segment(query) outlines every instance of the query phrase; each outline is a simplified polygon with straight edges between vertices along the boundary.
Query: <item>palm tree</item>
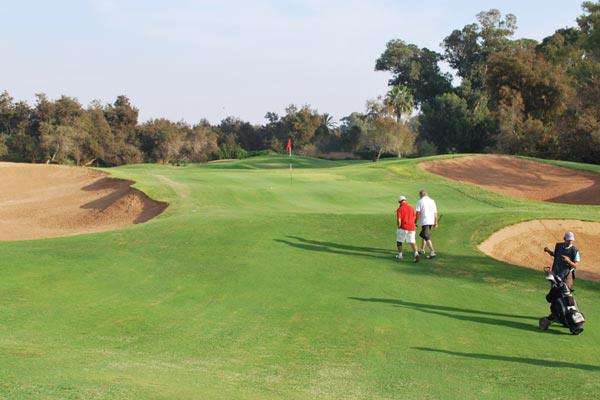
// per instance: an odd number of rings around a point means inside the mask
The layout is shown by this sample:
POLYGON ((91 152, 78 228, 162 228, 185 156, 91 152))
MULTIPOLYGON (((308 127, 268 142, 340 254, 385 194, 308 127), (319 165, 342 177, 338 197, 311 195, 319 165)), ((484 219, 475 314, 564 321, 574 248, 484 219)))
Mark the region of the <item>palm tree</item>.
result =
POLYGON ((330 130, 335 128, 335 122, 333 118, 330 114, 326 113, 325 113, 321 115, 321 124, 325 127, 330 130))
POLYGON ((403 115, 412 113, 414 105, 414 99, 412 94, 409 89, 405 86, 401 85, 394 85, 387 94, 386 99, 386 103, 391 107, 392 107, 396 115, 398 122, 400 122, 403 115))

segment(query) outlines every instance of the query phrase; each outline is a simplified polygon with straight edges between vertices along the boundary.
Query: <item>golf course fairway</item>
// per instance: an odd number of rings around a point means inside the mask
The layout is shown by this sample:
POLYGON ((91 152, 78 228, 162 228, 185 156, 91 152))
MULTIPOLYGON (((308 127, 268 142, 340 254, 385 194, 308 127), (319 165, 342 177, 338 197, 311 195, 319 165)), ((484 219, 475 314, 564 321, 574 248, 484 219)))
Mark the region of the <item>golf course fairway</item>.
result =
MULTIPOLYGON (((291 179, 287 157, 265 156, 243 160, 184 166, 133 165, 104 170, 115 177, 133 180, 150 198, 170 203, 164 213, 146 223, 115 231, 52 239, 0 243, 0 399, 591 399, 600 397, 600 282, 577 280, 575 296, 588 322, 581 336, 571 336, 566 328, 554 325, 546 332, 538 331, 537 320, 549 312, 545 297, 548 287, 541 272, 496 261, 477 250, 477 245, 502 227, 525 220, 553 218, 600 221, 600 206, 569 205, 514 198, 433 175, 418 165, 423 159, 364 162, 336 162, 296 157, 291 179), (422 187, 436 200, 443 219, 433 235, 439 258, 415 263, 394 260, 396 199, 403 193, 413 206, 422 187)), ((600 173, 600 166, 555 162, 559 165, 600 173)))

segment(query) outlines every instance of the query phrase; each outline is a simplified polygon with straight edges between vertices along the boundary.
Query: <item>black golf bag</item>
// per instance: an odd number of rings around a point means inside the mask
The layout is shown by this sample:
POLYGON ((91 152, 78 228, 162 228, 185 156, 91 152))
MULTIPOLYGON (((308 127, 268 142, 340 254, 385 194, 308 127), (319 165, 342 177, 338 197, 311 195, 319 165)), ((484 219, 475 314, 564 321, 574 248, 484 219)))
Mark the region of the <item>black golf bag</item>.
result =
MULTIPOLYGON (((549 271, 546 279, 550 282, 551 288, 549 293, 547 294, 546 299, 550 304, 550 308, 551 312, 550 316, 540 319, 539 324, 539 328, 546 331, 552 322, 557 322, 562 324, 570 330, 572 334, 577 335, 583 331, 583 326, 585 319, 583 315, 579 310, 573 295, 566 282, 562 279, 549 271)), ((574 274, 574 269, 570 269, 569 274, 574 274)))

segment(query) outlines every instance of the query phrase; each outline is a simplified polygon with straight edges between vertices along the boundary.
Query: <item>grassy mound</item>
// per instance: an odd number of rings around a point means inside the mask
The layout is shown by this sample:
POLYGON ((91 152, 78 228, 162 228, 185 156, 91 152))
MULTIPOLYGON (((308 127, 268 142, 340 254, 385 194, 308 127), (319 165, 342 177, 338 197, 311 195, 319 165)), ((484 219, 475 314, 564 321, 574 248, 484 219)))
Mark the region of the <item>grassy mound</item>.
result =
POLYGON ((151 197, 172 204, 162 216, 143 225, 120 231, 67 238, 0 244, 0 397, 26 399, 128 399, 133 398, 172 399, 221 398, 225 399, 390 398, 573 398, 595 398, 600 392, 600 300, 598 283, 578 281, 576 296, 589 321, 583 334, 575 338, 558 326, 545 333, 537 331, 537 319, 547 313, 546 284, 540 273, 496 261, 480 253, 475 246, 500 227, 523 220, 549 218, 600 220, 600 207, 554 204, 508 198, 470 185, 461 185, 422 171, 417 160, 385 161, 375 164, 300 159, 305 168, 295 168, 291 184, 286 158, 270 156, 228 163, 174 167, 151 165, 126 166, 109 171, 118 177, 131 179, 151 197), (444 218, 434 237, 440 255, 437 260, 416 264, 394 261, 394 211, 398 194, 406 194, 413 205, 419 188, 426 187, 437 201, 444 218))
POLYGON ((308 157, 294 156, 290 158, 277 155, 267 155, 265 156, 255 157, 239 160, 221 160, 210 162, 202 166, 203 168, 216 169, 274 169, 289 168, 291 163, 292 168, 326 168, 359 163, 359 161, 343 160, 328 160, 308 157))

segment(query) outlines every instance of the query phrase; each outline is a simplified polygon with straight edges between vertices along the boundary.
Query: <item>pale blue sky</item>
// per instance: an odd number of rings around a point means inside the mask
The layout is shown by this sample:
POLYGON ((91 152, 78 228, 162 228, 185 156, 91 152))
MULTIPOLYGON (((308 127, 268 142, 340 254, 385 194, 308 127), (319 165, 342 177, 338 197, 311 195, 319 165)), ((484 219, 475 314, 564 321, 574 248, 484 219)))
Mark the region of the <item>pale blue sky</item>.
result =
POLYGON ((479 11, 495 8, 518 15, 518 36, 540 39, 562 27, 575 25, 575 18, 581 13, 579 0, 422 0, 418 1, 384 0, 363 1, 347 0, 231 0, 90 0, 18 1, 0 0, 0 90, 8 90, 16 99, 32 101, 34 92, 45 92, 52 98, 65 94, 76 97, 85 105, 95 98, 108 103, 120 94, 126 94, 141 110, 141 120, 158 117, 195 122, 204 117, 215 123, 229 114, 254 122, 262 122, 266 111, 282 112, 287 103, 309 104, 338 118, 363 108, 366 100, 386 92, 387 74, 373 71, 375 61, 388 40, 395 38, 436 49, 443 38, 453 30, 472 22, 479 11))

